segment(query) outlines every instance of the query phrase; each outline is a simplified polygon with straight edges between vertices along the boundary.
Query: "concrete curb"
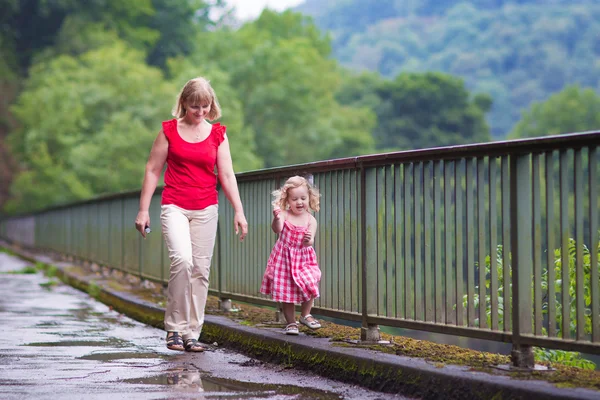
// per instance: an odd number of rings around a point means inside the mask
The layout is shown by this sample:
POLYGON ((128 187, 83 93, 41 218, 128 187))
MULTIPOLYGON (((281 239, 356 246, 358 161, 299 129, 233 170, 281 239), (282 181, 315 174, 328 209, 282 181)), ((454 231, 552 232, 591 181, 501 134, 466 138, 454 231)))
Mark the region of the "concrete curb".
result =
MULTIPOLYGON (((249 327, 237 323, 225 317, 206 315, 201 341, 209 343, 217 342, 221 346, 234 349, 261 360, 286 364, 298 368, 307 369, 326 377, 352 383, 386 393, 395 393, 427 399, 525 399, 529 400, 564 399, 583 400, 600 399, 600 392, 577 388, 572 389, 558 388, 548 382, 536 380, 518 380, 505 376, 472 371, 467 367, 448 365, 439 368, 421 359, 393 355, 360 348, 342 347, 325 339, 314 338, 306 335, 286 336, 278 329, 249 327)), ((141 322, 162 328, 164 309, 128 293, 120 292, 96 285, 91 278, 78 276, 65 270, 70 264, 55 261, 48 257, 17 250, 18 255, 30 261, 54 265, 58 267, 57 275, 64 282, 80 290, 93 294, 96 299, 141 322)))

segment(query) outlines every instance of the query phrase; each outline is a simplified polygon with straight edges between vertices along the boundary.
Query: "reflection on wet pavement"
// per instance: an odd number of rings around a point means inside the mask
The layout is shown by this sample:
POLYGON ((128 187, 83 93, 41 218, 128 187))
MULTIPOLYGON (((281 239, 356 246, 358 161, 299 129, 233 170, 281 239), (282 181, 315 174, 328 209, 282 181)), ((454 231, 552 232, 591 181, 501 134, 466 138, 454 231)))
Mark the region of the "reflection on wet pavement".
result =
MULTIPOLYGON (((0 398, 5 400, 28 399, 189 399, 246 399, 259 398, 282 399, 364 399, 403 398, 370 391, 278 366, 263 363, 225 349, 210 347, 210 351, 198 354, 171 351, 165 348, 163 331, 138 323, 68 286, 60 284, 45 288, 40 286, 49 281, 43 274, 2 274, 0 281, 0 331, 4 340, 0 342, 0 398)), ((18 270, 28 264, 0 252, 0 273, 18 270)))
POLYGON ((165 375, 152 376, 140 379, 134 379, 126 380, 123 382, 138 384, 140 383, 152 385, 170 385, 176 387, 178 391, 193 392, 203 392, 203 397, 208 398, 219 398, 223 397, 240 399, 243 398, 271 398, 278 395, 285 395, 292 396, 296 399, 321 399, 326 400, 341 399, 339 394, 318 390, 312 390, 309 396, 306 392, 306 389, 290 385, 274 385, 257 383, 233 381, 225 379, 208 376, 200 371, 176 370, 171 370, 165 375))

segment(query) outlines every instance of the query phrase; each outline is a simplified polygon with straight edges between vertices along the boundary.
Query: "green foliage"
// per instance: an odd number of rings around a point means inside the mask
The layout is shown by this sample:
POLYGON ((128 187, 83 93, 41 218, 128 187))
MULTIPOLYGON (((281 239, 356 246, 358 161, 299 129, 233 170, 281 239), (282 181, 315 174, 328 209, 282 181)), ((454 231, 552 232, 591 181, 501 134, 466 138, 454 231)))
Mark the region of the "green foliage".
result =
POLYGON ((160 33, 158 40, 149 52, 148 61, 151 65, 165 67, 168 58, 189 54, 193 50, 196 33, 215 25, 208 16, 213 9, 220 9, 224 7, 224 0, 217 0, 209 2, 201 0, 152 0, 155 11, 148 24, 150 28, 160 33))
POLYGON ((409 149, 461 144, 488 141, 490 137, 488 128, 484 118, 484 113, 489 105, 490 100, 479 96, 475 101, 471 99, 461 79, 438 73, 417 74, 413 73, 400 74, 394 81, 385 81, 378 86, 377 93, 381 101, 380 105, 376 110, 379 123, 374 134, 380 148, 409 149))
POLYGON ((48 278, 52 278, 56 277, 58 273, 58 269, 56 266, 52 265, 49 265, 45 266, 45 274, 48 278))
POLYGON ((15 179, 11 188, 12 197, 5 207, 10 212, 35 209, 53 204, 85 198, 102 193, 139 188, 143 174, 144 163, 151 145, 160 127, 160 121, 166 119, 177 89, 164 81, 160 71, 147 66, 144 61, 145 54, 127 48, 125 44, 117 41, 111 46, 88 52, 76 57, 63 55, 33 66, 25 88, 12 110, 19 121, 21 129, 12 133, 9 138, 13 150, 23 164, 23 170, 15 179))
MULTIPOLYGON (((324 5, 316 0, 310 0, 297 9, 315 17, 316 24, 333 37, 333 54, 344 65, 356 70, 378 71, 389 78, 403 72, 439 71, 462 77, 471 92, 490 94, 495 101, 488 119, 494 137, 504 137, 519 119, 522 110, 571 84, 594 88, 600 87, 600 65, 597 61, 600 54, 597 38, 600 33, 600 4, 593 0, 471 0, 460 2, 445 0, 404 1, 396 0, 377 1, 377 6, 365 7, 365 1, 349 0, 333 0, 324 5)), ((598 125, 585 125, 581 130, 594 130, 598 125)))
MULTIPOLYGON (((490 289, 491 277, 490 271, 491 265, 490 255, 485 258, 486 286, 485 306, 487 322, 487 326, 491 326, 491 295, 498 298, 498 322, 500 326, 505 326, 504 313, 506 296, 510 299, 508 307, 512 310, 512 271, 509 266, 510 277, 506 283, 503 276, 504 271, 503 258, 503 246, 499 245, 496 252, 496 273, 498 277, 498 291, 492 294, 490 289), (508 284, 509 296, 506 295, 505 284, 508 284)), ((548 298, 548 271, 546 267, 542 273, 541 286, 544 296, 542 306, 542 314, 547 320, 549 307, 549 302, 553 302, 555 310, 555 329, 559 338, 563 336, 562 328, 563 324, 562 315, 563 306, 561 301, 563 289, 562 278, 563 267, 561 249, 555 249, 553 266, 555 279, 553 283, 555 294, 555 299, 548 298)), ((569 262, 568 269, 569 282, 567 286, 569 302, 569 324, 570 328, 569 337, 575 337, 577 328, 576 323, 577 319, 576 258, 577 245, 574 239, 569 238, 568 257, 569 262)), ((588 360, 582 359, 579 353, 559 350, 552 350, 535 348, 535 354, 537 361, 549 361, 589 369, 595 369, 595 364, 588 360)), ((586 245, 582 243, 584 288, 583 292, 585 309, 584 314, 585 323, 584 332, 589 335, 592 331, 591 294, 591 262, 590 251, 586 245)), ((480 298, 478 285, 476 286, 473 300, 475 309, 479 307, 480 298)), ((468 295, 463 295, 463 307, 468 308, 468 295)), ((596 250, 600 259, 600 242, 596 250)), ((532 301, 534 294, 533 281, 531 287, 532 301)), ((541 329, 544 335, 548 334, 546 327, 541 329)), ((478 317, 474 324, 479 325, 478 317)), ((596 267, 600 268, 600 261, 596 267)), ((509 261, 511 257, 509 253, 509 261)))
POLYGON ((91 281, 88 285, 87 289, 87 293, 92 297, 98 300, 102 292, 102 288, 94 281, 91 281))
MULTIPOLYGON (((569 301, 569 315, 570 337, 576 336, 576 320, 577 322, 576 302, 578 294, 576 290, 576 255, 577 247, 574 239, 569 238, 568 257, 569 262, 568 269, 569 283, 568 281, 569 301)), ((583 256, 582 265, 583 263, 584 291, 583 293, 585 309, 585 325, 584 332, 589 335, 592 331, 591 310, 591 260, 589 248, 583 244, 583 256)), ((563 269, 562 260, 561 249, 556 249, 554 252, 555 259, 554 272, 556 278, 554 284, 555 293, 562 293, 562 273, 563 269)), ((555 302, 556 312, 556 321, 558 326, 562 328, 562 315, 563 305, 557 298, 555 302)), ((548 290, 548 271, 545 269, 542 279, 542 290, 548 290)), ((542 311, 547 314, 547 306, 544 306, 542 311)), ((600 244, 598 248, 600 256, 600 244)))
POLYGON ((143 48, 154 43, 158 37, 157 33, 143 25, 139 25, 139 19, 147 18, 154 13, 151 0, 136 0, 125 2, 118 0, 94 0, 83 2, 75 0, 0 0, 0 6, 4 11, 0 23, 2 34, 20 50, 18 55, 20 67, 24 70, 29 66, 33 57, 41 50, 54 44, 56 37, 66 25, 68 32, 62 34, 63 39, 79 41, 78 32, 72 27, 84 27, 88 23, 99 23, 105 30, 118 32, 119 36, 136 46, 143 48), (68 24, 63 24, 67 17, 75 21, 68 24))
POLYGON ((8 248, 2 247, 0 247, 0 253, 9 254, 7 255, 16 256, 18 255, 12 250, 8 248))
MULTIPOLYGON (((189 58, 199 71, 214 70, 224 71, 228 77, 230 87, 235 91, 235 97, 241 100, 240 113, 242 124, 253 132, 256 144, 256 151, 266 167, 299 163, 339 156, 368 152, 374 148, 370 132, 375 120, 369 111, 340 106, 332 95, 340 85, 340 76, 335 61, 328 58, 329 43, 306 18, 291 12, 279 14, 267 10, 263 12, 259 19, 245 25, 235 32, 226 31, 206 32, 200 35, 197 48, 189 58)), ((228 101, 221 96, 222 105, 226 105, 228 101)))
POLYGON ((596 368, 596 364, 589 360, 582 358, 581 354, 577 352, 572 352, 560 350, 545 349, 536 347, 533 347, 534 356, 537 361, 542 361, 576 367, 588 370, 593 370, 596 368))
POLYGON ((592 129, 597 130, 600 126, 600 96, 591 89, 583 89, 573 85, 549 97, 546 101, 533 104, 529 110, 525 112, 508 137, 517 138, 536 137, 566 133, 580 132, 592 129))
POLYGON ((164 67, 168 57, 189 54, 193 46, 193 41, 196 33, 214 24, 209 17, 211 10, 223 8, 225 3, 221 0, 207 2, 200 0, 132 0, 125 2, 118 0, 90 0, 85 2, 73 0, 0 0, 0 7, 3 11, 0 21, 0 35, 20 50, 18 54, 20 67, 24 72, 34 60, 51 57, 61 54, 77 55, 111 43, 118 37, 137 49, 148 52, 149 64, 164 67))
POLYGON ((29 265, 19 270, 14 270, 3 272, 1 273, 6 274, 34 274, 38 272, 38 271, 35 266, 34 266, 29 265))
POLYGON ((59 285, 60 281, 56 279, 51 279, 46 282, 40 283, 39 285, 44 288, 48 290, 52 289, 54 287, 59 285))

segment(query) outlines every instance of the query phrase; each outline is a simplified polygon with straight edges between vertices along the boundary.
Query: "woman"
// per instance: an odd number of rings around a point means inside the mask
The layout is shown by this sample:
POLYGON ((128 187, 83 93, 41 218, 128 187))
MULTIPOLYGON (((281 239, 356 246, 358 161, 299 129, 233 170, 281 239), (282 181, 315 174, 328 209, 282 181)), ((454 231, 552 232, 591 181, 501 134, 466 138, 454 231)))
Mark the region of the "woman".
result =
POLYGON ((221 115, 220 107, 213 89, 205 78, 198 77, 187 82, 180 93, 173 111, 174 119, 162 123, 162 129, 154 141, 146 167, 140 198, 140 208, 135 222, 136 228, 145 239, 147 229, 150 225, 149 206, 165 163, 167 164, 161 203, 161 221, 163 234, 171 261, 166 312, 164 323, 167 334, 167 347, 173 350, 199 352, 205 350, 198 342, 204 320, 204 311, 208 293, 210 265, 216 236, 218 213, 218 200, 216 166, 220 183, 225 195, 235 210, 234 224, 236 233, 242 241, 247 233, 247 225, 233 169, 226 127, 218 123, 210 124, 207 120, 217 120, 221 115))

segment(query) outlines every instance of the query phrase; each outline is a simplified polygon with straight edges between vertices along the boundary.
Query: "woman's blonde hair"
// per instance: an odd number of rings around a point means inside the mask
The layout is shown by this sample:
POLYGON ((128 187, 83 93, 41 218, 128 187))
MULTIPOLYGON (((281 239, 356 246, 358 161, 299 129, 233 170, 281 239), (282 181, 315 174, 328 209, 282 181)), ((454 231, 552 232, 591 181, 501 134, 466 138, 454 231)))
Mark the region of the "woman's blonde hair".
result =
POLYGON ((191 104, 203 104, 210 103, 210 110, 207 119, 212 121, 221 117, 221 109, 214 91, 208 80, 202 77, 198 77, 188 81, 184 86, 178 96, 177 101, 172 111, 172 115, 177 118, 183 118, 186 114, 186 105, 191 104))
POLYGON ((320 194, 317 188, 312 185, 306 178, 299 176, 293 176, 288 179, 282 187, 272 192, 274 199, 272 203, 273 207, 278 207, 283 210, 287 210, 288 190, 304 186, 306 186, 309 194, 309 208, 314 211, 319 211, 320 207, 320 194))

